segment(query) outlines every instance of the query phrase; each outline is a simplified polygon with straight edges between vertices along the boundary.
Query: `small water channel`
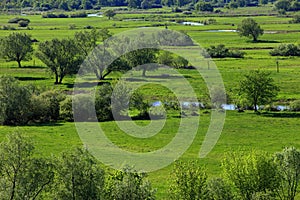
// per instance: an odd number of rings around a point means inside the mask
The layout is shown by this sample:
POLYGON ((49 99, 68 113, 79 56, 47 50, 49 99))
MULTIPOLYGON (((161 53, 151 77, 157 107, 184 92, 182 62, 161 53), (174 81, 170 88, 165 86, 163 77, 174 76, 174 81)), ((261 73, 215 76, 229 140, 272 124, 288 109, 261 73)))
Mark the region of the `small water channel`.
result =
POLYGON ((204 26, 204 24, 203 23, 193 22, 185 21, 187 22, 182 22, 179 24, 185 25, 198 26, 204 26))
MULTIPOLYGON (((204 104, 200 102, 180 102, 182 108, 187 108, 185 109, 192 107, 190 106, 204 107, 204 104)), ((224 110, 237 110, 237 106, 234 104, 223 104, 221 105, 224 110)), ((289 109, 289 107, 285 105, 277 105, 273 107, 277 109, 275 110, 281 111, 289 109)), ((157 106, 161 106, 162 104, 162 102, 160 101, 156 101, 152 103, 152 106, 157 107, 157 106)), ((260 109, 263 109, 263 106, 259 106, 260 109)))

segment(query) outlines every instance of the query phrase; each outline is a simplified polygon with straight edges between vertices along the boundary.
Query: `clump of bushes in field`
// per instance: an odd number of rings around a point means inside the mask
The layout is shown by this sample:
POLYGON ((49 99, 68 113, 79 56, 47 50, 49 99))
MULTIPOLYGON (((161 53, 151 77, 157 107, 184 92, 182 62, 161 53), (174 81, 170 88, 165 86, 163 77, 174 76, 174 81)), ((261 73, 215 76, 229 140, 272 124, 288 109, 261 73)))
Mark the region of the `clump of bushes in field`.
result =
POLYGON ((271 56, 300 56, 300 45, 290 44, 280 44, 280 45, 269 52, 271 56))
POLYGON ((45 91, 47 92, 39 91, 36 87, 30 86, 24 86, 19 83, 16 79, 6 76, 0 77, 0 97, 1 101, 0 116, 0 124, 5 125, 24 125, 29 123, 38 122, 44 122, 55 121, 59 119, 59 103, 63 98, 58 92, 52 91, 45 91))
POLYGON ((295 15, 291 21, 288 22, 290 23, 300 23, 300 15, 295 15))
POLYGON ((25 21, 29 23, 31 21, 28 19, 24 18, 20 18, 16 17, 16 18, 9 19, 8 23, 13 23, 17 24, 21 21, 25 21))
POLYGON ((222 163, 222 167, 223 171, 222 176, 210 179, 206 173, 206 169, 200 165, 200 163, 196 161, 182 162, 177 162, 174 167, 171 177, 170 194, 171 199, 194 199, 221 200, 244 199, 294 199, 298 192, 298 187, 300 179, 300 151, 292 147, 293 148, 286 148, 281 152, 272 155, 262 152, 257 152, 253 151, 249 154, 233 153, 228 154, 222 163))
POLYGON ((73 13, 69 15, 62 13, 54 14, 56 13, 44 13, 42 16, 42 18, 70 18, 68 17, 75 18, 83 18, 87 17, 87 14, 84 12, 75 12, 77 13, 73 13))
POLYGON ((83 18, 87 17, 87 13, 85 12, 78 12, 70 14, 70 17, 73 18, 83 18))
POLYGON ((21 85, 20 82, 12 77, 4 76, 0 78, 0 125, 23 125, 35 123, 42 123, 60 120, 69 121, 92 121, 96 120, 101 121, 128 119, 127 109, 135 110, 137 114, 136 118, 150 119, 150 115, 155 118, 159 118, 163 117, 162 113, 157 110, 150 110, 150 104, 144 100, 143 96, 138 92, 131 93, 131 89, 125 84, 121 82, 114 86, 114 88, 108 84, 104 84, 99 87, 95 94, 95 98, 92 97, 92 94, 88 93, 79 94, 71 96, 67 96, 56 91, 44 91, 32 86, 21 85))
POLYGON ((225 45, 221 44, 220 45, 214 46, 213 45, 208 48, 207 51, 208 52, 204 52, 204 56, 206 57, 219 58, 224 58, 228 57, 237 58, 244 58, 245 52, 244 52, 237 50, 231 50, 225 47, 225 45))
POLYGON ((290 110, 293 111, 300 111, 300 100, 294 100, 296 101, 291 102, 290 106, 290 110))
POLYGON ((0 180, 2 184, 0 186, 0 192, 2 199, 43 199, 46 197, 50 199, 104 199, 111 200, 132 199, 139 200, 148 199, 150 200, 155 199, 155 191, 152 187, 150 182, 146 178, 146 174, 137 172, 130 167, 126 167, 122 170, 115 170, 105 171, 98 161, 85 149, 79 148, 63 152, 60 156, 52 158, 46 158, 35 156, 34 146, 28 137, 21 133, 15 132, 7 136, 7 140, 1 143, 0 148, 0 160, 1 164, 0 173, 1 175, 0 180))

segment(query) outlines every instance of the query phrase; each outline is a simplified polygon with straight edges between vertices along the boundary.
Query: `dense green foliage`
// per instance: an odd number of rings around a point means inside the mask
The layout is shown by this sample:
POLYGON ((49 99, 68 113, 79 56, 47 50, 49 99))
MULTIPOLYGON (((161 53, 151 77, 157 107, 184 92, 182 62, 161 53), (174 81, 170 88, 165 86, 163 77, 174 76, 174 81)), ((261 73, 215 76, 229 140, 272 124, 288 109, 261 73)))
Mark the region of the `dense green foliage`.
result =
POLYGON ((258 37, 261 35, 263 35, 264 31, 263 30, 254 19, 250 18, 247 18, 242 21, 242 22, 238 27, 237 29, 240 36, 243 36, 248 37, 253 39, 253 41, 257 41, 258 37))
POLYGON ((207 50, 207 57, 218 58, 232 57, 233 58, 243 58, 245 54, 246 53, 238 50, 229 50, 229 49, 224 46, 226 45, 221 44, 217 46, 210 46, 207 50))
POLYGON ((280 44, 279 46, 274 48, 274 49, 270 51, 270 55, 273 56, 300 56, 300 45, 290 44, 280 44))
POLYGON ((77 73, 80 64, 82 63, 83 59, 82 55, 79 50, 78 47, 73 39, 64 39, 60 40, 56 39, 52 39, 54 40, 44 42, 39 44, 39 48, 36 55, 42 62, 46 64, 49 69, 54 73, 55 77, 55 84, 61 84, 64 77, 68 75, 77 73))
POLYGON ((279 88, 275 83, 274 85, 274 80, 271 78, 269 73, 262 71, 257 70, 253 71, 250 71, 248 74, 244 75, 244 79, 240 81, 239 92, 240 96, 246 98, 246 99, 255 111, 259 110, 258 109, 258 106, 267 104, 272 102, 272 100, 277 94, 279 90, 279 88))

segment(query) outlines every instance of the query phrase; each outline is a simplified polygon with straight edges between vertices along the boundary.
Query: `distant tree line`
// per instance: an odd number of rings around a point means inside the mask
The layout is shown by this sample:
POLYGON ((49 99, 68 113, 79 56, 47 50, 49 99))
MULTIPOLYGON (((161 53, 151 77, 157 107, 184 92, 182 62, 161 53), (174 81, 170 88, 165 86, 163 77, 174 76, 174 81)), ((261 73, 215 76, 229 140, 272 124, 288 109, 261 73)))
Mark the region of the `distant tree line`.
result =
MULTIPOLYGON (((200 1, 186 0, 49 0, 51 1, 41 0, 36 1, 30 0, 25 0, 21 1, 13 0, 7 0, 0 4, 0 9, 8 10, 9 9, 31 8, 36 10, 47 11, 54 9, 59 9, 67 11, 74 10, 88 10, 92 9, 99 10, 103 6, 127 6, 130 8, 141 8, 139 9, 158 8, 164 6, 174 6, 181 7, 185 6, 191 9, 196 9, 202 11, 213 11, 213 7, 225 7, 232 8, 252 6, 256 6, 269 3, 270 2, 274 4, 275 0, 234 0, 236 1, 228 0, 212 0, 206 1, 198 0, 200 1)), ((276 5, 275 3, 277 9, 287 11, 295 11, 300 9, 299 2, 293 0, 277 0, 276 5)))

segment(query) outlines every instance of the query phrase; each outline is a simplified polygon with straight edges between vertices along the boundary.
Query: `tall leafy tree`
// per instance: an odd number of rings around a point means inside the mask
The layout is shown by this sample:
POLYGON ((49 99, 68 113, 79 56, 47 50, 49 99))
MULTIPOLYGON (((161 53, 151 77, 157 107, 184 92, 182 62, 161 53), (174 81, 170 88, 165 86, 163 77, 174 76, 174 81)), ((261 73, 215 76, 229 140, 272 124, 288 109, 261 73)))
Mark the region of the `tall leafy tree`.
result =
POLYGON ((6 76, 2 76, 0 79, 0 124, 9 125, 23 125, 27 123, 29 119, 31 112, 30 106, 31 104, 31 93, 29 89, 25 86, 20 85, 18 81, 12 77, 6 76))
POLYGON ((29 142, 28 138, 26 138, 20 133, 17 132, 12 134, 8 135, 8 140, 1 143, 0 150, 0 183, 1 181, 0 190, 0 194, 1 198, 11 200, 16 199, 33 200, 38 198, 48 187, 53 181, 54 174, 53 169, 53 165, 48 160, 41 158, 35 158, 33 155, 34 146, 29 142))
POLYGON ((107 18, 108 17, 109 20, 116 15, 116 12, 113 10, 109 9, 105 11, 104 14, 107 18))
POLYGON ((78 148, 72 151, 63 153, 56 167, 57 175, 57 181, 60 186, 59 188, 52 192, 56 194, 54 195, 60 199, 82 200, 83 199, 87 200, 102 199, 102 197, 104 186, 104 171, 99 166, 96 160, 89 154, 87 150, 78 148))
POLYGON ((252 152, 249 154, 245 155, 234 153, 229 154, 223 162, 222 167, 224 171, 224 175, 234 186, 237 190, 242 199, 248 200, 252 200, 254 196, 261 194, 274 196, 279 186, 279 178, 278 173, 277 166, 274 162, 272 157, 267 154, 263 153, 252 152))
POLYGON ((279 88, 274 82, 273 78, 270 77, 270 73, 264 71, 254 70, 247 73, 249 74, 244 75, 244 78, 240 81, 239 88, 239 95, 240 95, 246 99, 252 106, 256 113, 259 105, 264 105, 268 103, 271 103, 274 98, 276 97, 279 90, 279 88))
POLYGON ((18 63, 18 67, 21 67, 21 61, 25 61, 31 59, 31 56, 33 51, 32 42, 30 36, 25 33, 13 32, 15 33, 12 33, 8 36, 0 40, 1 49, 1 53, 2 57, 3 57, 9 61, 15 61, 18 63))
POLYGON ((263 35, 264 31, 260 26, 254 19, 250 18, 247 18, 241 21, 243 22, 238 26, 237 31, 238 29, 238 33, 241 37, 243 36, 247 37, 252 38, 254 42, 256 42, 259 36, 262 35, 263 35))
POLYGON ((286 199, 293 200, 298 192, 298 187, 300 180, 300 151, 296 149, 293 147, 290 148, 286 148, 282 151, 284 152, 276 153, 275 156, 275 162, 278 164, 279 168, 278 168, 280 173, 279 174, 281 179, 280 186, 278 193, 280 199, 286 199))
POLYGON ((49 69, 54 73, 55 77, 55 84, 61 84, 63 79, 67 75, 77 73, 79 66, 83 62, 83 57, 80 50, 79 51, 78 46, 73 39, 61 39, 63 40, 55 39, 50 40, 52 41, 47 41, 40 43, 38 49, 37 56, 42 62, 46 64, 49 69))

